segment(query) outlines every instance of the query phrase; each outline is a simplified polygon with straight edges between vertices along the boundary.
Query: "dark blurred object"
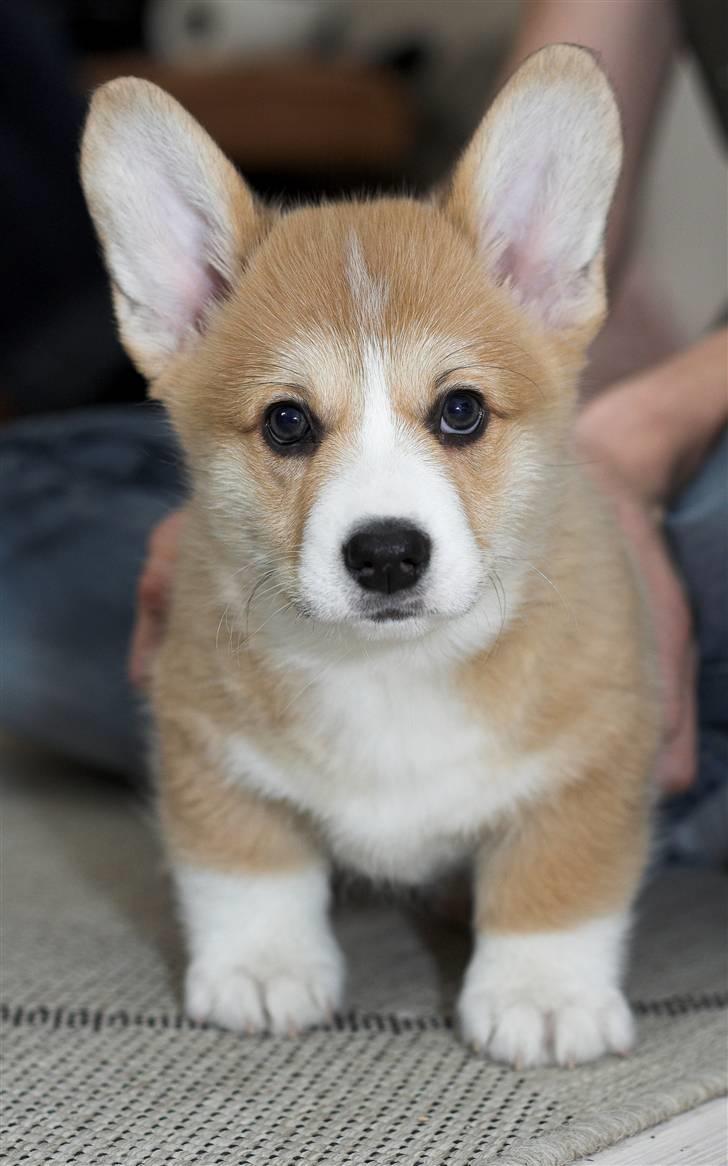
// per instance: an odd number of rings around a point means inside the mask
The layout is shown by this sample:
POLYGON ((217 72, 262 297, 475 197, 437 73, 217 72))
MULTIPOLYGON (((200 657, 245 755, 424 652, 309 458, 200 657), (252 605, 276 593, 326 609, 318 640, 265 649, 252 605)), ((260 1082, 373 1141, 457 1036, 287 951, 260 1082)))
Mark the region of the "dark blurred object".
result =
POLYGON ((121 52, 141 49, 144 44, 146 15, 150 0, 60 0, 46 0, 47 4, 62 10, 64 23, 73 46, 80 52, 121 52))
POLYGON ((397 45, 383 53, 380 61, 381 67, 390 69, 406 78, 418 75, 424 71, 433 52, 426 42, 412 40, 397 45))
POLYGON ((77 178, 77 151, 85 103, 75 87, 72 62, 61 23, 45 5, 26 0, 21 4, 4 4, 0 57, 0 209, 3 225, 3 278, 0 288, 0 415, 8 416, 112 398, 139 397, 142 386, 116 341, 104 275, 77 178))

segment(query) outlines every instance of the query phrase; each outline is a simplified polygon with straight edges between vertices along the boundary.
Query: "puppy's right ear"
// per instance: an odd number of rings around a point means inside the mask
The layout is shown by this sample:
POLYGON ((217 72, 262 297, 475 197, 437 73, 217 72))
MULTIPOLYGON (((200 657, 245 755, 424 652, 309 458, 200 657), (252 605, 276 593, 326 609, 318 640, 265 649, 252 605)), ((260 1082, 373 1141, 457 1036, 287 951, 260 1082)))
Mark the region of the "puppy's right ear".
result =
POLYGON ((114 303, 123 342, 139 369, 152 380, 162 372, 167 362, 203 329, 211 308, 232 286, 245 255, 261 231, 261 221, 252 194, 235 169, 200 126, 176 101, 150 82, 123 77, 101 87, 93 98, 84 133, 81 158, 82 180, 87 202, 102 244, 112 284, 114 303))

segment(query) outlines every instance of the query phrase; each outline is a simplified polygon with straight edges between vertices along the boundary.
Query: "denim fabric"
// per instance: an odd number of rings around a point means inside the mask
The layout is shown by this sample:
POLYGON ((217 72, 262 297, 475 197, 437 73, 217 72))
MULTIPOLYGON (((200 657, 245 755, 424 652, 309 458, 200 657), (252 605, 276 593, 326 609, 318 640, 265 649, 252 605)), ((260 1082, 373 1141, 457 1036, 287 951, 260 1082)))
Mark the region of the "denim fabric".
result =
MULTIPOLYGON (((0 431, 0 725, 100 767, 128 774, 143 773, 143 720, 124 671, 133 618, 135 589, 151 528, 184 495, 181 459, 163 412, 149 404, 73 411, 39 419, 26 418, 0 431)), ((695 788, 666 805, 670 855, 675 858, 725 860, 728 843, 728 435, 724 437, 667 518, 666 530, 694 606, 699 647, 700 771, 695 788)))
POLYGON ((137 774, 144 768, 140 709, 124 673, 133 618, 135 590, 150 530, 182 496, 182 464, 168 423, 160 407, 144 404, 73 411, 21 420, 0 429, 0 727, 94 765, 124 774, 137 774))
POLYGON ((689 792, 669 800, 664 807, 668 841, 668 857, 690 861, 728 862, 728 431, 724 433, 702 468, 677 500, 666 521, 666 533, 692 603, 699 654, 698 693, 699 721, 699 780, 689 792))

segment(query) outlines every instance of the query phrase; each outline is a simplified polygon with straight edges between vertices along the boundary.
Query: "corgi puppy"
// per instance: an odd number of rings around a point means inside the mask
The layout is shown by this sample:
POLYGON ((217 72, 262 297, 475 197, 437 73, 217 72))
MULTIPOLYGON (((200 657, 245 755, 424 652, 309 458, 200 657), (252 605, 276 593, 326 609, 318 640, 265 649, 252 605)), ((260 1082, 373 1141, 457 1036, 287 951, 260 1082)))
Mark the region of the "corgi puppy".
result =
POLYGON ((561 44, 533 55, 504 86, 444 188, 423 202, 404 197, 341 202, 283 212, 263 206, 196 122, 158 87, 134 78, 111 81, 93 99, 83 142, 82 179, 108 265, 121 335, 129 352, 168 409, 187 456, 192 488, 169 620, 150 686, 159 740, 159 813, 189 951, 185 1006, 191 1017, 241 1032, 294 1033, 325 1021, 342 999, 343 963, 329 920, 329 875, 337 865, 392 884, 426 885, 464 863, 472 870, 474 947, 457 1009, 462 1036, 473 1047, 512 1065, 574 1064, 631 1047, 634 1026, 620 987, 630 912, 648 848, 649 776, 659 732, 646 625, 635 580, 610 514, 576 462, 570 446, 578 374, 605 313, 603 239, 621 156, 620 122, 611 88, 589 52, 561 44))

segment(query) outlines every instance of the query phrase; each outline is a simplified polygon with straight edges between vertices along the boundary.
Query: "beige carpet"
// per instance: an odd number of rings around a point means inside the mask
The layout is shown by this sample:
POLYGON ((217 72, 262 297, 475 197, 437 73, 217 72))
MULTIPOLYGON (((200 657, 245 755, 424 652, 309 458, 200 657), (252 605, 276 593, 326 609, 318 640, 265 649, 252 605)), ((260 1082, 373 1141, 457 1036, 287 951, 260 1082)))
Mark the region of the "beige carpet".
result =
POLYGON ((179 1166, 364 1166, 564 1165, 719 1094, 726 1088, 727 1009, 726 958, 726 880, 718 874, 673 873, 652 886, 642 903, 630 990, 641 1028, 637 1053, 574 1071, 546 1070, 519 1073, 478 1060, 457 1042, 451 1027, 453 1000, 468 948, 465 935, 400 906, 347 902, 338 909, 337 929, 350 960, 349 1009, 330 1027, 296 1040, 239 1037, 189 1024, 179 1013, 180 951, 151 827, 138 803, 106 784, 17 756, 4 758, 2 984, 4 1123, 0 1161, 11 1166, 179 1166))

